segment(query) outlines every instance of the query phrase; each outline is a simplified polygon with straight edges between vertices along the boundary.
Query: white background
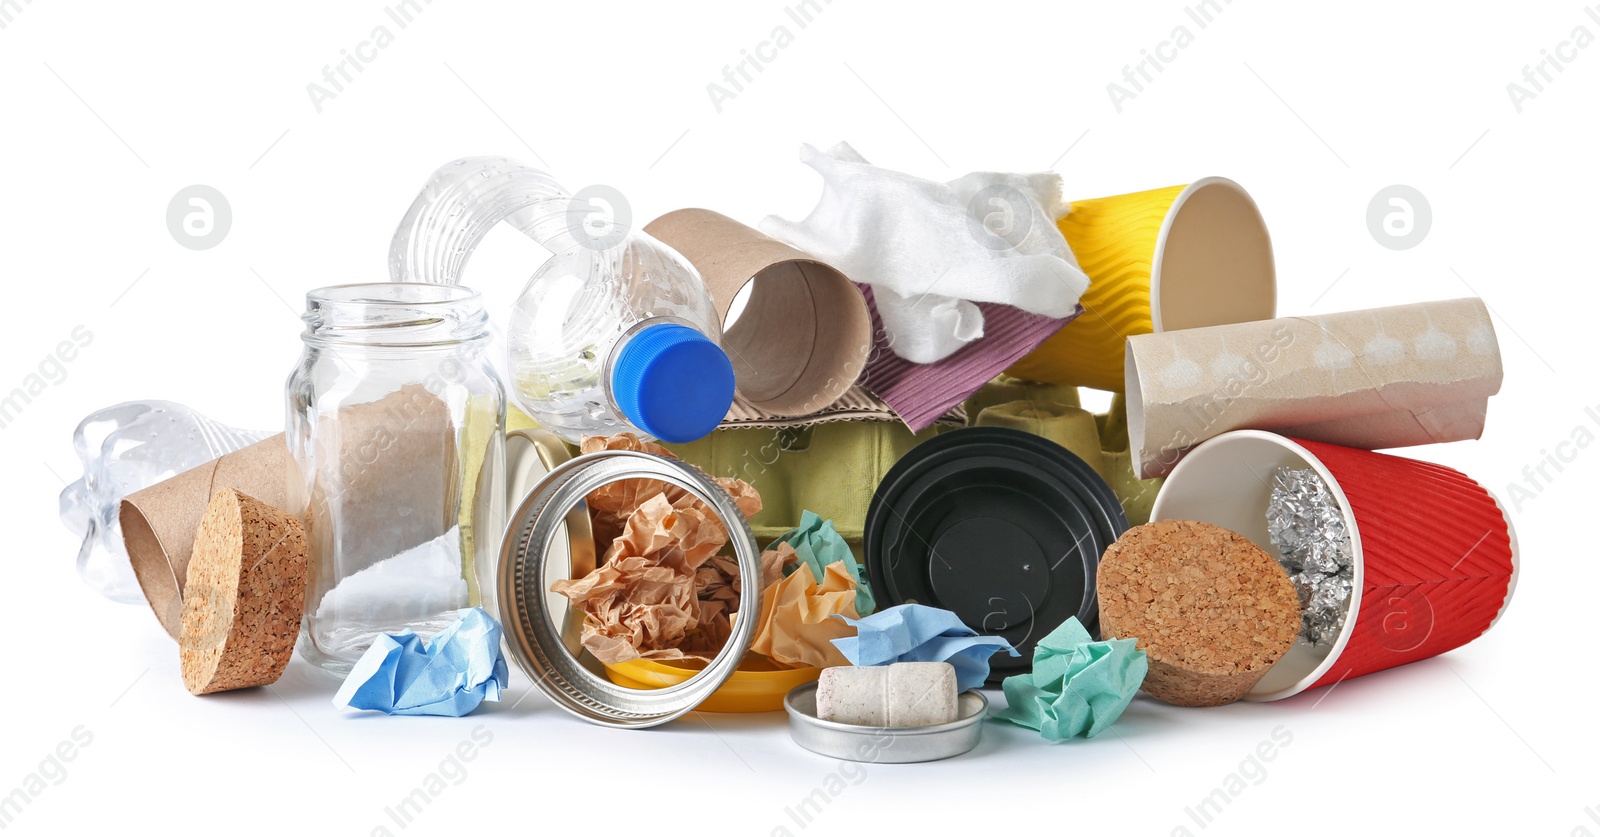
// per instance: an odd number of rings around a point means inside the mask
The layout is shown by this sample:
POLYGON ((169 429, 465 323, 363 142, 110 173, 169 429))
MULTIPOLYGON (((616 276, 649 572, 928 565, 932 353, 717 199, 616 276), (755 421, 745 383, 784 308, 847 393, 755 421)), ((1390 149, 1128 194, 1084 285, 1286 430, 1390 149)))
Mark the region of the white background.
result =
MULTIPOLYGON (((17 386, 79 324, 95 336, 67 372, 2 430, 6 645, 0 701, 0 794, 8 793, 81 724, 93 740, 6 828, 8 833, 87 833, 90 829, 342 833, 553 833, 558 829, 750 833, 995 830, 1004 833, 1332 833, 1388 823, 1447 833, 1600 833, 1592 653, 1597 582, 1593 528, 1600 452, 1562 446, 1572 461, 1535 488, 1524 474, 1582 426, 1597 435, 1594 342, 1595 114, 1600 48, 1562 49, 1573 61, 1518 112, 1506 87, 1581 26, 1600 34, 1581 4, 1231 3, 1203 30, 1175 3, 900 6, 835 0, 802 30, 772 1, 689 12, 636 3, 569 4, 562 10, 437 1, 401 31, 377 3, 105 4, 7 0, 0 35, 3 266, 10 293, 0 391, 17 386), (1109 734, 1051 747, 1028 730, 990 723, 978 751, 940 764, 866 767, 805 829, 785 813, 841 767, 791 744, 781 716, 700 715, 648 733, 601 730, 560 714, 515 671, 508 701, 461 720, 347 715, 329 704, 334 686, 297 659, 277 687, 197 700, 182 689, 174 645, 144 608, 108 603, 77 580, 74 541, 56 521, 56 492, 78 472, 69 433, 87 412, 127 399, 171 398, 231 424, 272 429, 282 420, 282 381, 297 358, 301 297, 321 284, 385 280, 388 237, 427 174, 458 155, 496 153, 544 165, 571 188, 603 182, 627 193, 638 221, 681 206, 709 206, 746 222, 809 211, 820 184, 794 157, 799 144, 842 140, 877 164, 945 180, 973 169, 1061 171, 1070 197, 1095 197, 1225 174, 1253 192, 1274 235, 1284 315, 1481 294, 1496 315, 1506 373, 1483 440, 1408 451, 1464 470, 1503 495, 1516 483, 1533 491, 1513 512, 1523 549, 1524 574, 1506 618, 1479 642, 1439 658, 1274 704, 1185 711, 1139 698, 1109 734), (218 188, 233 206, 233 229, 219 246, 199 253, 176 245, 164 221, 169 198, 195 182, 218 188), (1377 245, 1364 219, 1372 195, 1395 182, 1419 188, 1432 206, 1433 228, 1418 247, 1396 252, 1377 245), (385 816, 481 724, 493 740, 407 829, 385 816), (1205 828, 1187 815, 1281 725, 1293 741, 1205 828), (1119 114, 1105 87, 1182 24, 1195 38, 1119 114), (381 24, 395 39, 318 113, 306 87, 381 24), (705 88, 783 24, 795 37, 719 114, 705 88)), ((472 265, 467 282, 507 299, 531 271, 535 250, 502 229, 472 265)))

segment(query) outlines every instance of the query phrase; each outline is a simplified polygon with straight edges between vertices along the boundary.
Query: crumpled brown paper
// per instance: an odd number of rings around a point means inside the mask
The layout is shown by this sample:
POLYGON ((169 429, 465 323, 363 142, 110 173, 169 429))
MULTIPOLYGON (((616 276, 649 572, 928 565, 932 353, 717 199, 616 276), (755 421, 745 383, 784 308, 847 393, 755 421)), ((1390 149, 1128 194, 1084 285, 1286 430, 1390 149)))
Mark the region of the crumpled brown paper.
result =
MULTIPOLYGON (((550 589, 565 596, 585 614, 581 643, 602 663, 616 663, 641 657, 662 660, 694 658, 709 660, 719 652, 732 632, 730 618, 738 603, 737 564, 716 554, 727 544, 728 530, 713 510, 681 488, 658 480, 636 479, 607 484, 586 497, 602 562, 594 571, 580 579, 557 581, 550 589)), ((629 434, 584 438, 581 451, 635 450, 674 458, 665 449, 629 434)), ((760 495, 745 482, 727 478, 717 480, 748 518, 761 509, 760 495)))
POLYGON ((627 520, 622 536, 611 543, 600 566, 580 579, 557 581, 550 589, 565 596, 586 614, 581 641, 599 661, 615 663, 641 656, 659 659, 681 659, 700 643, 702 609, 694 587, 698 568, 726 541, 726 532, 697 509, 676 510, 660 493, 646 500, 627 520))
MULTIPOLYGON (((763 621, 751 646, 752 651, 763 654, 776 663, 793 667, 822 667, 850 665, 849 661, 830 640, 856 635, 856 628, 842 620, 830 618, 836 615, 858 618, 856 607, 856 583, 842 561, 826 565, 822 579, 818 580, 809 565, 800 564, 792 574, 764 589, 762 605, 763 621)), ((766 555, 775 555, 787 549, 781 560, 786 564, 797 560, 792 547, 785 543, 766 555)))
MULTIPOLYGON (((721 603, 727 613, 737 611, 738 598, 741 592, 741 585, 736 561, 731 557, 719 554, 712 557, 697 573, 696 586, 702 604, 714 602, 721 603)), ((761 590, 765 591, 769 586, 784 578, 783 567, 786 562, 793 560, 792 549, 787 554, 777 550, 768 550, 761 555, 761 590)))
MULTIPOLYGON (((629 516, 649 498, 661 493, 674 507, 683 508, 691 504, 710 512, 682 488, 659 480, 647 479, 618 480, 597 489, 585 498, 590 514, 596 544, 602 549, 622 534, 629 516)), ((580 449, 583 455, 608 450, 638 451, 676 460, 676 456, 659 444, 642 440, 633 433, 620 433, 605 437, 591 436, 582 438, 580 449)), ((734 478, 718 477, 713 480, 732 496, 736 504, 747 519, 758 513, 762 508, 760 495, 750 484, 734 478)))
MULTIPOLYGON (((585 614, 581 643, 601 663, 614 664, 633 659, 710 661, 722 649, 731 634, 741 590, 736 560, 721 553, 729 533, 713 510, 681 488, 658 480, 634 479, 607 484, 586 496, 598 548, 604 556, 597 569, 582 578, 555 582, 551 591, 564 595, 585 614)), ((820 582, 787 542, 761 554, 762 607, 757 635, 751 649, 786 667, 845 665, 849 662, 832 644, 831 639, 854 635, 855 629, 834 614, 856 618, 856 583, 842 562, 828 566, 820 582), (784 567, 798 564, 796 571, 785 578, 784 567)), ((638 451, 674 458, 666 449, 627 433, 584 438, 582 453, 610 450, 638 451)), ((751 485, 735 478, 716 478, 748 519, 761 510, 761 496, 751 485)))

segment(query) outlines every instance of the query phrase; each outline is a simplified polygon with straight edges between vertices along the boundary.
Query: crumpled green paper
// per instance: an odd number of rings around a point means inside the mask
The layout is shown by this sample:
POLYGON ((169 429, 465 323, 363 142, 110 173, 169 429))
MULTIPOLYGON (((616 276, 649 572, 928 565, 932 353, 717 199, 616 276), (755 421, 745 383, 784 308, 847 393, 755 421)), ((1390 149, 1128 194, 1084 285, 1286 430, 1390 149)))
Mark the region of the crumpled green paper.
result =
POLYGON ((794 572, 802 564, 810 566, 814 578, 825 578, 824 568, 831 563, 842 563, 856 582, 856 610, 860 617, 870 615, 875 609, 875 600, 863 571, 846 541, 835 529, 832 521, 825 520, 812 511, 804 510, 799 527, 788 531, 766 548, 773 549, 780 543, 787 543, 794 549, 799 561, 783 568, 786 575, 794 572))
POLYGON ((1047 740, 1058 741, 1074 736, 1092 737, 1111 725, 1123 713, 1142 683, 1149 668, 1146 653, 1136 647, 1136 638, 1095 641, 1075 617, 1070 617, 1036 645, 1032 672, 1006 678, 1002 685, 1009 706, 993 717, 1039 731, 1047 740))

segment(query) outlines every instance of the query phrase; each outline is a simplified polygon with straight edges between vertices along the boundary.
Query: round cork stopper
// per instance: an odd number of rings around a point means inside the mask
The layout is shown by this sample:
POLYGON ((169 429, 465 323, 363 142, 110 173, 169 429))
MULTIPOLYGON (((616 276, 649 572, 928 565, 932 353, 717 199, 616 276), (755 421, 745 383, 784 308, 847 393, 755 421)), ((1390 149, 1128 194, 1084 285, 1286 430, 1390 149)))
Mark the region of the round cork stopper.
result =
POLYGON ((180 636, 180 668, 188 690, 198 695, 268 684, 277 681, 293 653, 303 611, 307 574, 306 540, 300 519, 226 487, 216 492, 208 504, 196 534, 184 592, 180 636))
POLYGON ((1217 706, 1239 700, 1293 645, 1302 625, 1298 597, 1286 571, 1272 556, 1236 532, 1203 522, 1163 520, 1130 529, 1104 553, 1098 571, 1101 633, 1106 637, 1135 638, 1148 656, 1149 670, 1142 689, 1157 699, 1180 706, 1217 706))

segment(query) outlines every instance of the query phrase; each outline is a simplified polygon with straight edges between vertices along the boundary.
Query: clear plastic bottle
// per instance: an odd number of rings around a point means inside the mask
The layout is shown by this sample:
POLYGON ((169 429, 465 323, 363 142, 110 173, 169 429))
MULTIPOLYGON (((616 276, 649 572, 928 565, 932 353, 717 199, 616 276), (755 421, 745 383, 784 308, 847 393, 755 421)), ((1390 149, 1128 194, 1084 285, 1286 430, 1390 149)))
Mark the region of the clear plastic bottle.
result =
POLYGON ((507 384, 520 406, 544 427, 572 442, 584 435, 632 430, 670 442, 690 442, 712 431, 730 408, 734 392, 734 368, 721 348, 720 316, 698 273, 679 253, 619 220, 603 230, 591 229, 592 206, 576 200, 544 173, 501 158, 460 159, 437 170, 400 224, 391 247, 391 275, 396 281, 458 284, 463 266, 488 230, 505 220, 553 253, 535 272, 512 310, 506 334, 507 384))
POLYGON ((121 403, 89 414, 76 428, 72 442, 83 467, 83 476, 60 492, 60 517, 68 529, 84 538, 76 559, 79 574, 89 586, 116 602, 145 602, 123 544, 118 512, 120 501, 126 496, 272 435, 268 432, 234 428, 208 418, 186 406, 169 401, 151 400, 121 403))

